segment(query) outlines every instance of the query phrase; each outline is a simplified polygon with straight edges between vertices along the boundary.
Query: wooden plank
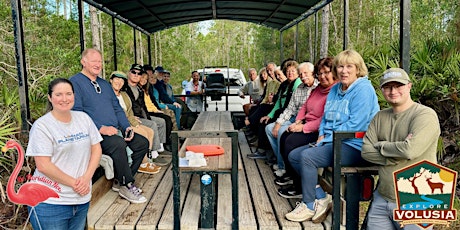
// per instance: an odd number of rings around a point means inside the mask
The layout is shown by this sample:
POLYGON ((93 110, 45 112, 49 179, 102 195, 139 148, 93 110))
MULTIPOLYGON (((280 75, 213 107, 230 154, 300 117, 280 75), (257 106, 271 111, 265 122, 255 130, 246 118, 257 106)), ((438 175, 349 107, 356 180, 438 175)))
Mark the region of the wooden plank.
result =
POLYGON ((200 214, 201 201, 200 190, 200 179, 199 175, 193 174, 191 182, 186 198, 183 208, 181 219, 181 230, 194 230, 198 229, 198 226, 200 214))
MULTIPOLYGON (((114 229, 114 227, 119 218, 121 218, 124 212, 128 207, 130 204, 130 202, 119 196, 118 197, 115 201, 100 218, 95 225, 95 228, 99 230, 99 229, 103 230, 108 229, 114 229)), ((135 179, 137 184, 142 183, 138 181, 146 180, 142 177, 147 177, 146 174, 136 174, 135 179)), ((143 205, 141 204, 131 204, 134 205, 143 205)))
MULTIPOLYGON (((255 209, 255 213, 259 224, 259 229, 281 229, 278 225, 274 211, 272 207, 269 199, 267 193, 264 188, 263 182, 260 176, 256 165, 255 160, 248 159, 245 155, 242 159, 246 173, 251 175, 247 176, 249 187, 249 189, 255 209)), ((243 135, 239 135, 239 142, 243 142, 246 141, 246 137, 243 135)))
POLYGON ((111 190, 112 182, 114 180, 107 180, 105 176, 101 176, 93 185, 92 183, 92 194, 91 198, 90 205, 93 205, 110 190, 111 190))
MULTIPOLYGON (((218 176, 218 187, 217 212, 217 218, 216 229, 231 229, 233 217, 232 216, 232 200, 231 175, 227 174, 222 174, 218 176)), ((245 173, 239 173, 239 214, 238 222, 239 226, 239 229, 252 230, 257 230, 257 226, 251 199, 246 181, 246 177, 245 173)))
MULTIPOLYGON (((270 198, 271 202, 273 202, 273 206, 276 217, 282 229, 291 230, 296 230, 301 229, 300 223, 296 222, 289 221, 285 219, 285 214, 293 210, 293 208, 286 198, 280 197, 277 191, 278 187, 274 182, 275 178, 273 172, 268 165, 261 161, 256 161, 262 177, 263 183, 265 184, 267 192, 270 198)), ((319 225, 322 230, 322 226, 320 223, 319 225)))
MULTIPOLYGON (((171 183, 172 181, 172 173, 168 173, 171 178, 163 180, 162 185, 166 188, 159 187, 158 191, 162 193, 157 196, 162 196, 162 198, 155 199, 157 195, 156 194, 150 205, 153 207, 151 209, 152 213, 152 218, 156 218, 156 215, 161 215, 160 221, 158 223, 158 230, 172 230, 174 226, 174 217, 172 189, 171 183), (164 210, 162 211, 158 208, 154 209, 155 206, 160 206, 161 204, 165 204, 164 210), (165 196, 168 201, 163 202, 165 196)), ((186 196, 187 190, 191 180, 191 174, 182 174, 180 178, 180 188, 181 192, 180 197, 181 205, 184 201, 186 196)), ((148 230, 153 229, 149 223, 144 226, 138 224, 136 229, 143 229, 148 230)), ((144 215, 140 220, 146 223, 149 222, 149 215, 144 215)), ((146 212, 150 210, 148 205, 146 212)))
MULTIPOLYGON (((137 221, 142 217, 144 211, 150 202, 147 202, 142 204, 136 205, 131 205, 126 209, 124 214, 118 221, 114 227, 118 230, 131 229, 135 229, 137 221)), ((145 174, 144 175, 145 180, 136 181, 137 185, 142 188, 144 196, 150 201, 154 193, 158 186, 160 181, 167 177, 166 172, 171 172, 166 170, 166 167, 162 167, 161 171, 158 173, 153 175, 145 174)), ((159 220, 159 217, 155 219, 159 220)))
POLYGON ((96 229, 95 226, 97 222, 100 218, 110 207, 119 196, 118 193, 112 191, 108 191, 103 197, 101 197, 97 203, 93 204, 90 205, 90 208, 87 215, 87 222, 88 230, 92 230, 96 229))

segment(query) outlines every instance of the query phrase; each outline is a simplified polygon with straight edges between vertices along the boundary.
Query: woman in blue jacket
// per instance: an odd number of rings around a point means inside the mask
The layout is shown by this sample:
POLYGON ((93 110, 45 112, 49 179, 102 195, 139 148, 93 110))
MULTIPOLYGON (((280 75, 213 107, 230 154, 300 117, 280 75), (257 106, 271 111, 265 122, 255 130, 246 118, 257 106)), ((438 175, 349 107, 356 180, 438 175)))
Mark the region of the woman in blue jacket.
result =
MULTIPOLYGON (((297 148, 290 153, 289 158, 290 163, 301 177, 302 187, 302 200, 295 209, 286 215, 287 219, 293 221, 300 221, 311 220, 315 223, 321 223, 326 217, 331 206, 332 196, 325 193, 317 183, 317 168, 328 167, 333 165, 333 155, 332 136, 334 131, 365 131, 374 115, 379 111, 378 100, 374 89, 370 81, 367 76, 368 72, 367 68, 360 54, 353 50, 345 50, 335 57, 332 70, 333 74, 338 77, 339 81, 330 91, 327 98, 323 115, 319 130, 319 137, 315 145, 311 146, 305 146, 297 148)), ((362 139, 348 139, 343 142, 342 149, 342 161, 343 165, 352 165, 357 166, 369 163, 361 158, 361 154, 362 139)))

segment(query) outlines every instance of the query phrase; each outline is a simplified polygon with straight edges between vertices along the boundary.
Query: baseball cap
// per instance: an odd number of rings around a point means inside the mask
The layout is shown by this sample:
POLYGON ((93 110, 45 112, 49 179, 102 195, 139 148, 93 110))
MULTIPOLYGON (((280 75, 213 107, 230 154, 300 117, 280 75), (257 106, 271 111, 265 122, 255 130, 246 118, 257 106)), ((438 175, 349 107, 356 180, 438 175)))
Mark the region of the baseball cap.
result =
POLYGON ((110 79, 113 79, 115 77, 121 78, 126 80, 127 79, 127 75, 123 72, 119 71, 113 71, 110 76, 110 79))
POLYGON ((161 66, 156 66, 155 69, 155 71, 159 73, 163 73, 165 71, 163 67, 161 66))
POLYGON ((143 72, 143 67, 139 64, 132 64, 131 68, 129 69, 131 70, 135 69, 133 70, 138 70, 142 72, 143 72))
POLYGON ((410 83, 410 79, 407 73, 403 69, 399 68, 390 68, 385 71, 380 79, 380 87, 381 87, 387 83, 392 82, 398 82, 403 84, 407 84, 410 83))
POLYGON ((154 70, 152 66, 148 64, 147 64, 143 66, 144 71, 150 70, 153 71, 154 70))

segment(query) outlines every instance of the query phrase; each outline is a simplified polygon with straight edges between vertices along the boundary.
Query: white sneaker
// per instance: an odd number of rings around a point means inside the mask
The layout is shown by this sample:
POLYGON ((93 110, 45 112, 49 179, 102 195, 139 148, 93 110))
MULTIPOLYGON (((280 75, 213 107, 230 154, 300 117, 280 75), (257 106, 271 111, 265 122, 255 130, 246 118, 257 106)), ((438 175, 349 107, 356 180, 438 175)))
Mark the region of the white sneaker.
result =
POLYGON ((156 150, 158 151, 156 152, 163 152, 164 150, 164 148, 163 143, 160 143, 160 148, 156 150))
POLYGON ((134 184, 131 183, 125 186, 121 186, 119 191, 119 195, 127 200, 132 203, 143 203, 147 201, 147 199, 143 196, 139 190, 134 184))
POLYGON ((289 221, 302 222, 308 220, 309 220, 315 215, 315 211, 308 208, 304 202, 297 202, 297 205, 295 209, 285 215, 286 219, 291 220, 289 221))
POLYGON ((154 159, 158 157, 159 156, 158 151, 154 150, 153 149, 150 153, 150 159, 154 159))
POLYGON ((312 222, 316 224, 319 223, 323 222, 326 218, 330 209, 332 208, 332 196, 328 194, 326 194, 326 197, 322 199, 319 199, 315 201, 315 210, 316 210, 315 214, 312 218, 312 222))
POLYGON ((286 170, 284 169, 279 169, 275 171, 274 174, 278 177, 282 177, 286 172, 286 170))
POLYGON ((278 164, 273 164, 272 169, 275 171, 279 169, 278 164))

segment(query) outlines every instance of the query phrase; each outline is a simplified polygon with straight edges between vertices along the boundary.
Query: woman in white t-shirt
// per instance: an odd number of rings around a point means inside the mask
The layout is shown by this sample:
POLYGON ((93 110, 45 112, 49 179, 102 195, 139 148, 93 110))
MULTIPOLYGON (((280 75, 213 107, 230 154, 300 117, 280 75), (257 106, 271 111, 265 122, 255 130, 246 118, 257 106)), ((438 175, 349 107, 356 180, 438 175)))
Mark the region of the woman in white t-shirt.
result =
POLYGON ((84 229, 91 196, 92 177, 99 164, 102 152, 100 144, 102 137, 92 120, 86 113, 78 111, 70 111, 74 105, 74 91, 70 80, 59 78, 50 82, 48 89, 48 98, 51 110, 36 121, 31 128, 26 155, 33 156, 36 163, 36 169, 30 182, 43 184, 56 191, 59 196, 58 198, 50 198, 34 207, 29 207, 31 222, 34 229, 84 229))

